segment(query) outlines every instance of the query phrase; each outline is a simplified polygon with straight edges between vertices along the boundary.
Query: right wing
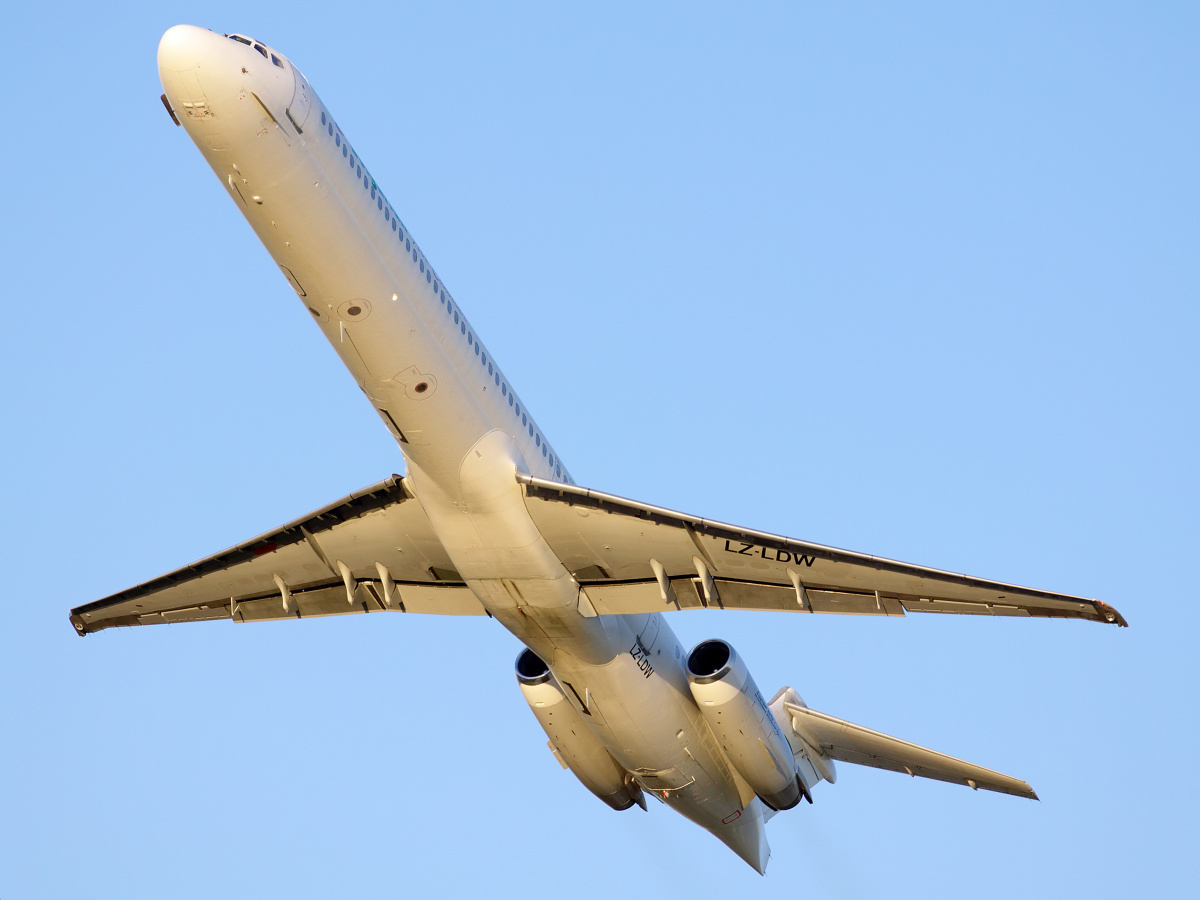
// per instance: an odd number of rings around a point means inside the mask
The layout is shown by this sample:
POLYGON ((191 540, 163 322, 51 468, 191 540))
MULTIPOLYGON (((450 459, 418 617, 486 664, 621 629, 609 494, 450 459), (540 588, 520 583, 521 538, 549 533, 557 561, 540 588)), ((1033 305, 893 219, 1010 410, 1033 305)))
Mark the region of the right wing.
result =
POLYGON ((516 479, 524 485, 526 506, 543 537, 584 588, 579 609, 588 614, 629 614, 692 608, 708 608, 895 616, 918 612, 1069 618, 1127 625, 1123 617, 1112 607, 1098 600, 991 581, 766 533, 675 512, 577 486, 545 481, 519 472, 516 479))
POLYGON ((240 622, 386 611, 485 616, 485 610, 455 571, 419 503, 413 500, 400 476, 394 476, 265 534, 153 580, 72 610, 69 618, 80 636, 111 627, 226 619, 240 622))

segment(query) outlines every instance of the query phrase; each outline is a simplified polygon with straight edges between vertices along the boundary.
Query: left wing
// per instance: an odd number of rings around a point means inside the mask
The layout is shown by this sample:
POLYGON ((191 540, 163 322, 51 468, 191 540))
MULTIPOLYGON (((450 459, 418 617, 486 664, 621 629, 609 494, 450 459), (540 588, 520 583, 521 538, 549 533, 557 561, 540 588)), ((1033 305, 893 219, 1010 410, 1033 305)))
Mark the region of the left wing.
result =
POLYGON ((527 508, 543 536, 583 587, 579 606, 584 615, 644 613, 689 608, 709 608, 899 616, 915 612, 1073 618, 1128 625, 1115 609, 1098 600, 995 582, 746 529, 683 514, 575 486, 546 481, 519 472, 516 479, 524 485, 527 508))
POLYGON ((422 509, 406 489, 403 477, 394 476, 265 534, 153 580, 72 610, 69 618, 80 636, 110 627, 228 619, 240 622, 386 611, 417 612, 456 615, 485 615, 485 610, 455 571, 422 509))

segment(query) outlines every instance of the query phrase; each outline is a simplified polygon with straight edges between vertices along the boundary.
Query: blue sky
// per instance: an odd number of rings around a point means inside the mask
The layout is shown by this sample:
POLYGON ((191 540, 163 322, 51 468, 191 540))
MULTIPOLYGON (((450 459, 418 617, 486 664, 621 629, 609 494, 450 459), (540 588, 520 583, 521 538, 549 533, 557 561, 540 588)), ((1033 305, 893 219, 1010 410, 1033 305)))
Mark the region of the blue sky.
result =
POLYGON ((1184 866, 1196 839, 1194 566, 1197 540, 1197 9, 1186 3, 657 5, 261 4, 165 3, 13 8, 0 69, 7 96, 4 197, 3 503, 8 589, 0 607, 0 896, 151 898, 622 894, 871 897, 1123 896, 1189 892, 1184 866), (613 814, 557 766, 511 675, 518 643, 493 623, 395 615, 245 626, 222 623, 74 636, 67 610, 216 551, 401 470, 399 453, 199 155, 158 103, 156 41, 177 21, 251 34, 281 49, 308 75, 581 484, 705 516, 905 560, 1107 600, 1130 620, 1128 631, 1082 623, 915 616, 896 621, 691 612, 671 622, 686 644, 719 635, 736 645, 765 692, 791 683, 817 708, 1029 780, 1040 804, 843 765, 839 782, 769 825, 774 857, 762 880, 713 838, 662 808, 613 814))

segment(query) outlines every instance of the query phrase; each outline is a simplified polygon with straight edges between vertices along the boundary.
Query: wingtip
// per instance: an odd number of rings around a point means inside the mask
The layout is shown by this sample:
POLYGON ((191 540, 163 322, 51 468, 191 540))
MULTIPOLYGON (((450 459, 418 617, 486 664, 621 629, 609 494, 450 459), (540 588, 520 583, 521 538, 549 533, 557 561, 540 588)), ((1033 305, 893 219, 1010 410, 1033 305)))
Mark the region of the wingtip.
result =
POLYGON ((1106 622, 1125 628, 1129 627, 1127 620, 1114 608, 1101 601, 1094 601, 1097 610, 1106 622))

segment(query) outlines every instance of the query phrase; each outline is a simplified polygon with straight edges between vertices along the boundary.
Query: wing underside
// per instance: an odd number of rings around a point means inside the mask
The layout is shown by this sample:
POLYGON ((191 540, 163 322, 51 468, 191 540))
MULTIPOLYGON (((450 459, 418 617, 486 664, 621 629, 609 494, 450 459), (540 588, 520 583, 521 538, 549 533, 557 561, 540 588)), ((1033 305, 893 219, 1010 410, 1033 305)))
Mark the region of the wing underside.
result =
POLYGON ((709 608, 895 616, 924 612, 1026 617, 1073 618, 1127 625, 1114 608, 1096 600, 996 582, 745 529, 627 500, 616 496, 519 474, 517 479, 525 485, 526 504, 541 533, 585 589, 581 608, 600 614, 629 614, 672 609, 709 608))
MULTIPOLYGON (((1003 616, 1075 618, 1126 625, 1118 611, 1096 600, 994 582, 740 528, 518 473, 527 509, 544 538, 581 585, 580 609, 586 616, 706 608, 896 616, 913 611, 1003 616)), ((281 527, 153 580, 72 610, 71 621, 80 635, 110 627, 228 619, 240 622, 387 611, 486 616, 486 611, 460 577, 403 478, 394 476, 281 527)))
POLYGON ((111 627, 227 619, 241 622, 388 611, 484 616, 485 610, 459 576, 432 530, 420 504, 413 500, 400 475, 392 477, 265 534, 153 580, 72 610, 71 622, 81 635, 111 627))

